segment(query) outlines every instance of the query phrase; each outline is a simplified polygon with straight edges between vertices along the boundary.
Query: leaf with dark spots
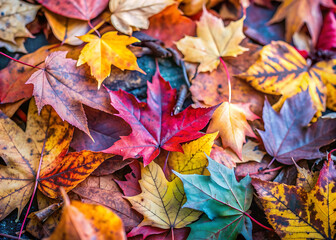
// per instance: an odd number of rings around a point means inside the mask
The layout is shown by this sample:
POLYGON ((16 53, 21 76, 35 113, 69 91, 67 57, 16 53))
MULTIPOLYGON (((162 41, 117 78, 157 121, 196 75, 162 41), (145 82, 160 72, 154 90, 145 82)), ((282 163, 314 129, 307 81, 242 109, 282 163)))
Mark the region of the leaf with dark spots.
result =
POLYGON ((99 151, 107 148, 112 145, 118 140, 120 139, 120 136, 126 136, 131 133, 131 129, 129 125, 121 118, 111 114, 104 112, 89 107, 83 106, 87 117, 88 125, 89 130, 94 141, 86 134, 79 130, 75 129, 73 140, 70 146, 77 151, 88 150, 95 151, 99 151))
POLYGON ((125 158, 136 158, 143 157, 145 165, 149 164, 153 159, 159 155, 161 148, 170 151, 182 151, 181 143, 196 139, 203 135, 198 131, 205 127, 216 107, 204 108, 199 108, 195 109, 190 107, 177 115, 173 115, 174 108, 176 101, 176 90, 171 88, 170 84, 163 79, 158 72, 153 78, 153 82, 148 84, 147 99, 147 103, 142 103, 132 95, 122 90, 116 91, 109 91, 112 106, 119 112, 118 116, 124 119, 132 127, 132 133, 127 136, 121 136, 121 139, 103 152, 120 155, 125 158))
POLYGON ((272 182, 263 181, 259 179, 253 179, 252 183, 257 192, 265 210, 266 215, 269 222, 273 227, 279 236, 283 239, 335 239, 336 235, 336 219, 333 215, 336 207, 336 194, 335 190, 336 174, 336 170, 333 161, 331 160, 325 164, 320 172, 319 178, 316 184, 312 190, 308 192, 302 187, 293 186, 272 182))
POLYGON ((87 125, 87 121, 82 104, 84 104, 91 107, 109 113, 113 110, 108 102, 108 95, 105 89, 97 90, 95 79, 90 76, 90 72, 87 66, 76 67, 76 61, 72 59, 67 59, 66 56, 67 52, 61 51, 50 53, 50 55, 45 59, 45 68, 34 73, 29 79, 26 84, 34 84, 34 89, 33 93, 35 97, 38 109, 40 112, 44 105, 51 105, 63 120, 65 120, 86 133, 91 136, 87 125))
POLYGON ((286 100, 279 114, 272 108, 267 100, 265 102, 263 112, 263 119, 265 123, 265 131, 258 131, 264 143, 267 152, 281 163, 290 165, 293 164, 292 158, 296 161, 303 159, 312 159, 320 157, 324 155, 319 151, 320 147, 328 144, 334 141, 336 137, 336 119, 330 118, 321 118, 316 122, 307 127, 309 123, 316 111, 310 98, 308 91, 304 91, 286 100), (305 111, 301 110, 304 105, 305 111))
POLYGON ((73 133, 73 128, 66 122, 61 120, 55 111, 49 105, 43 108, 40 115, 37 114, 38 111, 34 101, 31 100, 28 112, 27 128, 25 132, 9 118, 0 111, 0 157, 4 159, 6 166, 0 164, 0 185, 2 186, 0 190, 0 219, 4 218, 15 209, 18 208, 18 215, 20 216, 22 210, 27 203, 32 193, 40 160, 41 162, 41 168, 40 176, 48 176, 48 179, 40 179, 38 186, 43 192, 49 196, 57 197, 59 186, 65 186, 66 190, 70 190, 82 181, 106 158, 111 155, 86 151, 78 153, 70 153, 66 155, 73 133), (48 187, 45 191, 42 186, 48 187))

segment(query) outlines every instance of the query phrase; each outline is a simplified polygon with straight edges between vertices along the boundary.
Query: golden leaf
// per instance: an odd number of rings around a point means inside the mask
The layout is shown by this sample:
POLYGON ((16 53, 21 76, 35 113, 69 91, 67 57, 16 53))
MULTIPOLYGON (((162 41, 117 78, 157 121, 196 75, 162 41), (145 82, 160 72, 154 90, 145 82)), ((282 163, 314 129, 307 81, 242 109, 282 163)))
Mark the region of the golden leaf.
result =
POLYGON ((133 37, 118 35, 116 31, 114 31, 105 33, 100 39, 98 36, 91 34, 87 34, 78 38, 83 41, 88 43, 82 50, 77 63, 77 67, 87 62, 91 69, 91 74, 97 79, 98 83, 98 90, 100 87, 105 78, 109 76, 111 72, 111 65, 114 65, 122 70, 136 70, 140 72, 146 74, 143 70, 138 67, 136 60, 137 60, 136 56, 125 46, 140 41, 133 37))
POLYGON ((218 66, 220 57, 230 56, 234 57, 248 50, 248 49, 239 45, 246 36, 242 33, 244 17, 237 21, 231 23, 225 27, 223 21, 211 14, 204 8, 202 16, 199 22, 197 22, 197 37, 193 37, 187 36, 176 43, 177 47, 183 54, 186 61, 200 63, 198 70, 201 72, 212 71, 218 66))

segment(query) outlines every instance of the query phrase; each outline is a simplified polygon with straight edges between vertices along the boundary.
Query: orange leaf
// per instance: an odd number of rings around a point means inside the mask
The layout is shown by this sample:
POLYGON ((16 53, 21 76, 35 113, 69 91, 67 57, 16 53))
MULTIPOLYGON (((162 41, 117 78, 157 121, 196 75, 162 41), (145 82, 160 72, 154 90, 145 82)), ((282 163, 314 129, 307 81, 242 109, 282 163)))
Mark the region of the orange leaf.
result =
POLYGON ((106 32, 100 39, 98 36, 91 34, 87 34, 78 38, 83 41, 88 43, 82 50, 77 63, 77 67, 87 62, 91 69, 91 74, 97 79, 98 83, 98 90, 100 87, 105 78, 109 76, 111 72, 111 65, 114 65, 122 70, 136 70, 144 74, 146 73, 143 70, 139 68, 136 61, 136 57, 126 46, 139 41, 139 40, 135 38, 122 35, 118 35, 116 31, 106 32))
POLYGON ((219 131, 219 135, 221 136, 222 142, 223 147, 229 147, 237 154, 240 159, 242 159, 242 147, 245 142, 245 135, 252 137, 256 137, 253 131, 247 121, 248 120, 252 121, 259 118, 259 117, 249 110, 250 104, 235 104, 227 102, 223 102, 215 111, 213 115, 209 126, 207 132, 214 132, 219 131))

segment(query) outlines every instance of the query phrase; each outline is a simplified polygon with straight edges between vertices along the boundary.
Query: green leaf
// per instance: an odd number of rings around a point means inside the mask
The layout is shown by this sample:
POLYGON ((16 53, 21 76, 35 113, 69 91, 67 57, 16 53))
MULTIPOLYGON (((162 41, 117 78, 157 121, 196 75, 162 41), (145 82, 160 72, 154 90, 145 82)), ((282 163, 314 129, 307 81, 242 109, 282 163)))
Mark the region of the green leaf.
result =
POLYGON ((238 183, 235 177, 234 170, 226 167, 216 162, 208 157, 209 164, 208 169, 212 176, 192 175, 183 175, 173 171, 183 182, 185 192, 187 197, 187 202, 182 206, 205 212, 209 218, 202 218, 198 221, 190 225, 191 229, 190 235, 188 239, 222 239, 225 235, 225 239, 235 239, 239 233, 243 234, 246 239, 251 239, 252 233, 252 225, 251 221, 247 216, 246 212, 250 207, 253 196, 253 192, 251 184, 251 179, 248 175, 238 183))

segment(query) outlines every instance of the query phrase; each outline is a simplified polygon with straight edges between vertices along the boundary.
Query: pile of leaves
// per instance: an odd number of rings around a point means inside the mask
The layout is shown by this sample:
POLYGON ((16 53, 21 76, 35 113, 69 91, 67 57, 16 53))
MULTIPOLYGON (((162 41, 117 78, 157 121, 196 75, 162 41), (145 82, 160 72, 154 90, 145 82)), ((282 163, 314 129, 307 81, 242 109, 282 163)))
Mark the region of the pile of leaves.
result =
POLYGON ((33 237, 37 239, 190 239, 336 239, 336 172, 333 153, 336 137, 336 34, 335 5, 332 0, 179 0, 86 0, 1 0, 0 5, 0 55, 12 60, 0 72, 0 223, 5 222, 17 211, 17 220, 20 224, 20 231, 10 233, 0 226, 0 237, 18 239, 33 237), (24 44, 35 36, 44 36, 49 43, 28 54, 24 44), (178 84, 167 82, 163 76, 168 76, 167 64, 175 71, 178 84))

